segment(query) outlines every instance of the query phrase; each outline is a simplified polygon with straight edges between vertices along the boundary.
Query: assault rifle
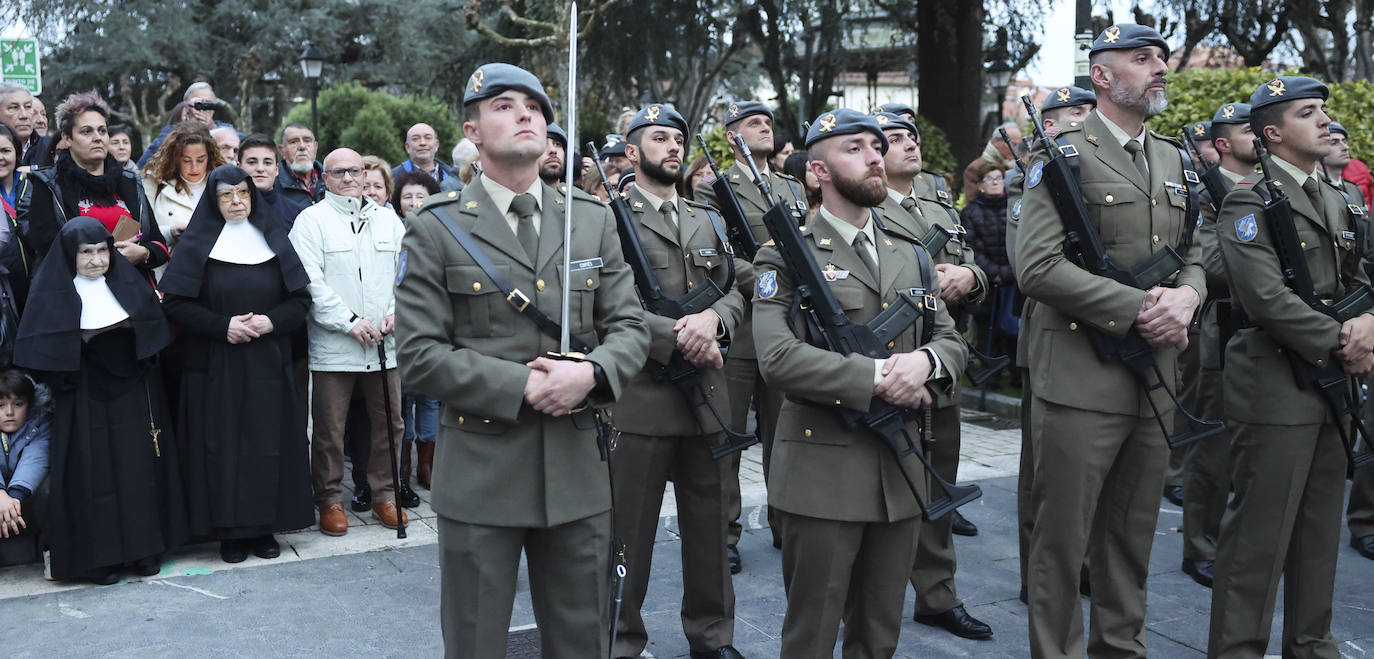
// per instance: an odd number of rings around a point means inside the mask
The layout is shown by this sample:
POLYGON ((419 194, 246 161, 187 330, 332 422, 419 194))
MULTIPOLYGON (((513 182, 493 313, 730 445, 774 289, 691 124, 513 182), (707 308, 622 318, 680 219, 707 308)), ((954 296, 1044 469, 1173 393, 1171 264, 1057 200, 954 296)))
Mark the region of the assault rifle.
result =
MULTIPOLYGON (((920 306, 910 295, 898 295, 895 301, 866 324, 856 324, 846 316, 800 232, 797 209, 773 197, 767 181, 759 172, 742 138, 736 136, 736 143, 746 155, 746 160, 763 195, 774 203, 762 218, 789 271, 797 280, 796 293, 817 335, 818 347, 842 354, 859 354, 878 359, 889 357, 888 344, 920 318, 926 316, 923 326, 927 335, 931 331, 936 301, 928 289, 915 289, 920 306)), ((905 428, 907 423, 920 420, 927 440, 932 427, 930 406, 921 409, 895 406, 875 396, 866 412, 842 408, 836 410, 846 427, 866 429, 881 438, 894 455, 897 466, 926 518, 935 521, 983 494, 977 484, 957 486, 942 479, 931 465, 922 447, 912 440, 905 428), (931 482, 942 490, 943 496, 927 505, 901 460, 910 455, 917 456, 931 482)), ((933 276, 926 253, 923 264, 928 276, 933 276)))
MULTIPOLYGON (((709 276, 680 298, 671 298, 664 294, 643 247, 628 206, 623 196, 606 181, 604 169, 599 160, 593 159, 603 184, 610 198, 609 205, 616 222, 624 257, 631 270, 643 307, 651 313, 674 319, 701 312, 725 296, 725 292, 733 287, 735 276, 734 265, 728 254, 722 256, 728 267, 727 283, 724 288, 716 284, 709 276)), ((711 403, 701 382, 701 370, 685 358, 675 348, 667 364, 656 364, 655 380, 671 382, 693 406, 705 406, 719 424, 726 436, 725 441, 708 446, 713 459, 719 459, 752 446, 760 441, 757 435, 747 435, 734 432, 711 403)), ((588 142, 589 151, 595 152, 595 145, 588 142)))
MULTIPOLYGON (((1035 187, 1037 174, 1042 175, 1066 234, 1065 256, 1088 272, 1140 290, 1150 290, 1186 265, 1181 256, 1168 244, 1137 266, 1128 270, 1115 263, 1108 254, 1100 236, 1087 211, 1077 169, 1077 151, 1066 141, 1062 147, 1045 135, 1037 112, 1029 96, 1024 94, 1021 99, 1029 114, 1036 139, 1045 150, 1049 159, 1033 166, 1028 174, 1027 188, 1035 187)), ((1105 362, 1118 361, 1130 371, 1144 392, 1155 417, 1172 449, 1221 433, 1226 428, 1221 420, 1201 420, 1184 408, 1166 383, 1152 348, 1133 326, 1123 336, 1117 337, 1088 325, 1087 337, 1099 360, 1105 362), (1152 395, 1155 390, 1162 390, 1186 420, 1187 428, 1171 436, 1152 395), (1156 377, 1152 385, 1148 379, 1151 373, 1156 377)), ((1185 232, 1193 229, 1185 220, 1185 232)))
POLYGON ((1199 181, 1188 181, 1192 183, 1201 182, 1207 191, 1210 203, 1214 211, 1219 210, 1221 203, 1232 187, 1221 172, 1218 164, 1210 163, 1202 155, 1190 131, 1185 127, 1181 134, 1193 159, 1195 170, 1201 172, 1199 181))
MULTIPOLYGON (((1293 217, 1291 203, 1287 195, 1271 178, 1268 154, 1261 138, 1255 138, 1255 145, 1260 164, 1262 192, 1266 224, 1270 233, 1285 284, 1309 307, 1341 323, 1374 308, 1374 294, 1362 284, 1341 299, 1330 302, 1322 300, 1315 288, 1293 217)), ((1284 349, 1285 354, 1299 386, 1312 389, 1319 393, 1338 420, 1336 424, 1352 468, 1362 467, 1374 463, 1374 445, 1357 409, 1359 400, 1354 400, 1350 390, 1351 376, 1332 360, 1325 366, 1314 365, 1301 358, 1295 351, 1284 349), (1338 419, 1350 415, 1353 433, 1348 433, 1338 419), (1355 452, 1356 443, 1362 439, 1366 448, 1363 452, 1355 452)))
POLYGON ((760 242, 749 224, 733 188, 711 155, 704 139, 700 134, 696 136, 715 178, 710 186, 716 195, 717 204, 727 227, 726 233, 735 253, 752 262, 760 247, 760 242))

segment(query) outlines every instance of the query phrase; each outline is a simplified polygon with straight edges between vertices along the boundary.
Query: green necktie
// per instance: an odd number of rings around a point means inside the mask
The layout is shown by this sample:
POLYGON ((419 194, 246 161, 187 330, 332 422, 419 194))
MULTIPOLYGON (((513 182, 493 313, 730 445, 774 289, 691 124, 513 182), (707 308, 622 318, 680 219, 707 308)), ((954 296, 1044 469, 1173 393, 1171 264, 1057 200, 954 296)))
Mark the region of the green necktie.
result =
POLYGON ((875 282, 879 280, 879 266, 874 256, 869 247, 870 241, 866 233, 860 231, 854 239, 853 246, 860 259, 864 262, 875 282))
POLYGON ((536 199, 530 194, 526 193, 517 196, 513 199, 510 208, 511 212, 515 213, 518 218, 516 236, 532 262, 537 259, 538 237, 533 224, 533 217, 538 209, 536 199))

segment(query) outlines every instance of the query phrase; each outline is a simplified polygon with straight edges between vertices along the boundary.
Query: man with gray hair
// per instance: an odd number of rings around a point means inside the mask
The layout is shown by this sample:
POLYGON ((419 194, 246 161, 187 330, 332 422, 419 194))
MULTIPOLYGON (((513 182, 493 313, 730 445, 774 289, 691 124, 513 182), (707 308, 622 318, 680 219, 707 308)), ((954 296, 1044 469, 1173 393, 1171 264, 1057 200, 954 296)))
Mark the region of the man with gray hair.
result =
MULTIPOLYGON (((34 130, 34 116, 37 100, 25 86, 11 82, 0 82, 0 123, 4 123, 14 130, 21 142, 26 157, 36 141, 41 138, 41 134, 34 130)), ((20 164, 29 164, 27 161, 20 164)))
POLYGON ((240 136, 234 128, 226 126, 217 126, 209 132, 216 143, 226 164, 237 165, 240 141, 240 136))
MULTIPOLYGON (((216 110, 226 106, 219 100, 210 84, 203 80, 190 85, 183 94, 182 109, 174 121, 169 122, 147 148, 138 161, 138 166, 141 170, 155 154, 170 131, 176 124, 189 120, 198 120, 212 130, 217 126, 234 129, 232 124, 215 120, 214 115, 216 110)), ((235 135, 240 136, 235 129, 235 135)))

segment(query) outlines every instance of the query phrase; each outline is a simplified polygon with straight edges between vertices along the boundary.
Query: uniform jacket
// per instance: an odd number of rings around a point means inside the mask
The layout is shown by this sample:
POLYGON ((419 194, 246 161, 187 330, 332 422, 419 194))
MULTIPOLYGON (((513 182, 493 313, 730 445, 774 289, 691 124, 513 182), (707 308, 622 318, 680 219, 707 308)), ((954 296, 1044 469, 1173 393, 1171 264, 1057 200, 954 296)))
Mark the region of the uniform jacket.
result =
MULTIPOLYGON (((1118 363, 1099 361, 1084 330, 1088 325, 1120 337, 1133 326, 1146 292, 1090 273, 1064 257, 1064 227, 1050 197, 1047 183, 1037 179, 1036 164, 1048 158, 1042 148, 1033 155, 1021 203, 1015 246, 1017 283, 1025 295, 1038 301, 1023 320, 1022 331, 1035 395, 1054 403, 1085 410, 1147 417, 1153 414, 1142 390, 1127 368, 1118 363)), ((1186 265, 1165 286, 1192 286, 1203 300, 1207 297, 1200 247, 1195 241, 1187 251, 1182 248, 1184 232, 1196 227, 1185 221, 1187 197, 1178 190, 1186 183, 1176 141, 1151 132, 1145 144, 1151 179, 1146 184, 1126 151, 1112 135, 1096 111, 1082 123, 1072 122, 1059 134, 1078 148, 1083 196, 1092 224, 1097 227, 1109 256, 1122 268, 1132 268, 1166 245, 1175 246, 1186 265)), ((1176 347, 1153 351, 1166 383, 1176 383, 1176 347)), ((1172 414, 1172 404, 1161 390, 1154 401, 1160 410, 1172 414)))
MULTIPOLYGON (((1296 425, 1332 421, 1323 399, 1306 384, 1296 382, 1283 351, 1290 350, 1308 362, 1320 366, 1330 364, 1339 346, 1340 323, 1306 305, 1284 284, 1260 194, 1254 189, 1260 175, 1253 174, 1227 196, 1218 215, 1217 233, 1234 303, 1242 307, 1255 327, 1239 330, 1227 345, 1224 376, 1226 418, 1248 423, 1276 425, 1296 425)), ((1370 285, 1362 266, 1361 252, 1349 232, 1354 232, 1344 199, 1332 184, 1320 182, 1321 209, 1312 203, 1298 181, 1280 166, 1269 167, 1274 181, 1290 200, 1294 221, 1316 292, 1324 299, 1340 298, 1357 285, 1370 285)))
MULTIPOLYGON (((318 371, 369 372, 380 369, 376 348, 364 348, 347 332, 361 319, 366 319, 380 330, 384 318, 395 313, 394 283, 398 255, 406 228, 392 210, 377 205, 365 197, 361 200, 327 193, 325 199, 302 211, 290 233, 290 239, 311 281, 309 287, 313 303, 307 324, 310 369, 318 371), (356 234, 352 224, 363 220, 356 234)), ((394 335, 385 338, 388 369, 396 365, 394 335)))
MULTIPOLYGON (((1221 256, 1218 240, 1217 212, 1221 204, 1220 199, 1213 205, 1210 194, 1203 190, 1197 233, 1197 238, 1202 250, 1202 263, 1206 276, 1208 295, 1200 312, 1198 339, 1201 343, 1198 348, 1200 361, 1203 368, 1217 371, 1223 367, 1222 353, 1224 348, 1220 343, 1217 302, 1230 297, 1225 266, 1221 256)), ((1229 185, 1228 192, 1237 184, 1249 186, 1249 181, 1232 183, 1229 173, 1223 175, 1229 185)))
MULTIPOLYGON (((747 220, 757 240, 761 243, 767 242, 771 237, 763 222, 763 216, 773 205, 764 199, 756 184, 750 177, 748 166, 737 160, 721 174, 730 182, 747 220)), ((804 185, 788 175, 776 172, 766 171, 773 192, 789 204, 801 203, 805 207, 805 194, 804 185)), ((755 359, 756 355, 752 331, 751 312, 746 310, 745 317, 738 329, 737 335, 730 348, 730 356, 736 358, 755 359)), ((698 185, 694 192, 694 199, 718 209, 720 204, 709 182, 698 185)), ((745 291, 745 295, 752 295, 752 291, 745 291)))
MULTIPOLYGON (((754 331, 762 377, 788 395, 781 409, 771 460, 768 505, 796 514, 843 521, 891 522, 914 517, 920 513, 887 445, 877 436, 863 430, 847 429, 835 411, 839 407, 867 411, 873 398, 875 360, 861 355, 843 355, 810 345, 793 334, 787 319, 792 310, 796 282, 787 269, 776 247, 763 248, 754 262, 758 293, 754 300, 755 320, 754 331)), ((916 254, 909 242, 875 228, 881 282, 875 282, 856 253, 824 219, 818 219, 801 230, 819 265, 849 271, 849 276, 829 284, 852 322, 867 322, 892 301, 914 287, 929 287, 938 298, 938 282, 922 280, 916 254)), ((929 383, 932 390, 948 395, 951 381, 959 380, 968 354, 943 304, 938 302, 932 341, 928 344, 951 377, 929 383)), ((899 336, 890 349, 895 353, 917 350, 922 320, 899 336)), ((903 460, 906 469, 923 492, 925 482, 919 462, 912 457, 903 460)), ((919 437, 916 423, 906 428, 914 439, 919 437)))
MULTIPOLYGON (((564 197, 546 184, 543 188, 537 264, 532 263, 481 183, 430 197, 411 217, 397 290, 397 326, 404 389, 443 401, 434 480, 445 484, 433 494, 436 513, 463 522, 502 526, 548 527, 602 513, 611 507, 608 469, 599 457, 593 413, 589 410, 557 418, 539 414, 522 402, 531 359, 559 349, 558 342, 517 312, 436 217, 433 209, 440 208, 467 231, 508 280, 554 321, 561 322, 560 313, 564 197)), ((575 190, 571 257, 574 261, 599 260, 579 265, 570 278, 570 331, 595 348, 586 357, 603 368, 611 395, 591 401, 600 407, 611 404, 645 363, 650 335, 625 262, 610 211, 592 196, 575 190)))
MULTIPOLYGON (((677 299, 709 277, 722 287, 727 285, 729 255, 721 243, 703 206, 679 198, 679 223, 684 240, 639 188, 634 186, 629 193, 627 200, 640 240, 664 294, 677 299)), ((721 430, 720 425, 706 407, 689 405, 676 386, 666 381, 656 381, 653 374, 669 360, 676 347, 675 320, 646 312, 645 317, 650 332, 649 363, 636 373, 614 409, 614 421, 617 429, 636 434, 665 436, 713 433, 721 430)), ((737 284, 711 307, 720 317, 728 340, 738 326, 747 302, 740 289, 753 287, 750 264, 742 259, 735 259, 737 284)), ((722 419, 728 418, 729 405, 723 369, 703 369, 702 383, 722 419)))

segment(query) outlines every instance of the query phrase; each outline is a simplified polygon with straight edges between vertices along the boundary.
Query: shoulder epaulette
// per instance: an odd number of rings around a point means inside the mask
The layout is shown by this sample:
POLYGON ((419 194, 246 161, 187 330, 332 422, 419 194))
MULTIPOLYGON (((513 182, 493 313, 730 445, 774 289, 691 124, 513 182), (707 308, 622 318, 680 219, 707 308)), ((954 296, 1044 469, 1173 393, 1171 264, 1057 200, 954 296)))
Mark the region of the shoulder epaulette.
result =
POLYGON ((579 188, 574 188, 572 195, 574 199, 595 203, 599 205, 606 205, 600 199, 595 196, 590 194, 579 188))
POLYGON ((444 205, 457 202, 461 199, 461 191, 445 191, 429 196, 421 201, 417 210, 422 210, 436 206, 444 205))
POLYGON ((780 171, 771 172, 780 178, 800 183, 800 181, 795 177, 780 171))
POLYGON ((1183 148, 1183 143, 1178 137, 1161 134, 1152 130, 1149 131, 1151 136, 1165 141, 1178 148, 1183 148))
POLYGON ((1067 123, 1060 127, 1059 133, 1060 135, 1073 132, 1082 132, 1084 129, 1083 122, 1075 121, 1067 122, 1067 123))
POLYGON ((714 210, 711 206, 702 202, 697 201, 693 199, 688 199, 684 197, 681 197, 682 201, 687 205, 705 210, 714 210))

